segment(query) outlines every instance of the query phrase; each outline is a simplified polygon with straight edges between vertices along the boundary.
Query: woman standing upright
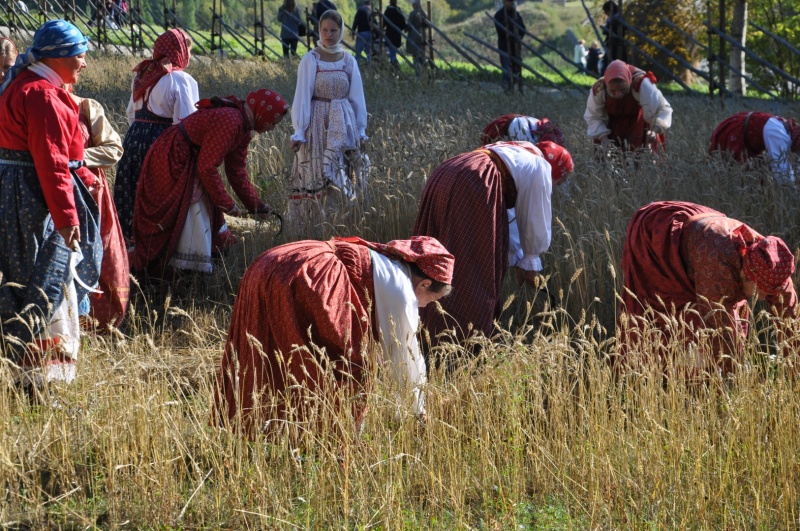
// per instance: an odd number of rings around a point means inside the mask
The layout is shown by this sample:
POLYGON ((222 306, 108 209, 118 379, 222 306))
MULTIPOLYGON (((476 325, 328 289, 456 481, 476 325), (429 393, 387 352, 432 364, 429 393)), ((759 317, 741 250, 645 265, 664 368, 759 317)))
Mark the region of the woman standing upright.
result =
POLYGON ((355 58, 345 51, 341 43, 343 36, 343 20, 338 12, 328 10, 322 16, 320 22, 320 40, 317 48, 304 55, 299 65, 297 85, 292 110, 293 133, 290 146, 297 153, 292 172, 288 204, 287 227, 290 236, 302 235, 319 239, 324 236, 323 224, 334 224, 339 210, 345 206, 345 202, 355 198, 355 186, 349 174, 351 169, 358 174, 366 171, 361 162, 361 151, 366 140, 367 112, 360 72, 355 58))
POLYGON ((0 73, 0 82, 1 84, 4 80, 6 72, 13 66, 17 58, 18 54, 16 46, 12 40, 5 37, 0 37, 0 65, 3 69, 0 73))
MULTIPOLYGON (((110 326, 119 326, 127 310, 130 289, 128 256, 118 217, 104 171, 118 162, 123 153, 122 140, 107 119, 102 105, 95 100, 72 95, 73 99, 79 108, 79 127, 84 143, 84 165, 93 173, 97 180, 97 185, 92 188, 91 192, 100 213, 100 230, 103 249, 103 257, 98 288, 99 293, 90 293, 89 298, 90 306, 89 311, 96 324, 98 330, 105 330, 110 326)), ((67 85, 66 89, 72 92, 72 85, 67 85)))
POLYGON ((302 17, 300 7, 296 4, 295 0, 285 0, 279 9, 277 18, 281 25, 280 35, 284 58, 289 58, 290 51, 292 56, 297 56, 297 46, 301 36, 306 34, 306 25, 302 17))
POLYGON ((77 304, 87 293, 86 287, 97 284, 102 254, 98 225, 98 209, 89 190, 101 184, 84 166, 83 140, 79 127, 78 108, 63 85, 75 83, 86 65, 87 38, 72 24, 63 20, 53 20, 42 25, 34 35, 33 43, 8 72, 0 91, 0 239, 3 247, 0 253, 0 317, 2 324, 2 353, 19 366, 30 369, 23 377, 36 384, 46 379, 74 379, 74 362, 80 347, 77 304))
POLYGON ((132 94, 127 107, 127 114, 130 127, 124 139, 124 154, 118 165, 114 189, 114 197, 124 237, 129 241, 132 236, 133 213, 137 185, 142 164, 151 145, 166 129, 192 113, 199 98, 198 84, 190 75, 183 71, 190 63, 192 40, 182 29, 172 29, 159 36, 154 45, 152 58, 141 62, 134 69, 136 74, 132 83, 132 94))

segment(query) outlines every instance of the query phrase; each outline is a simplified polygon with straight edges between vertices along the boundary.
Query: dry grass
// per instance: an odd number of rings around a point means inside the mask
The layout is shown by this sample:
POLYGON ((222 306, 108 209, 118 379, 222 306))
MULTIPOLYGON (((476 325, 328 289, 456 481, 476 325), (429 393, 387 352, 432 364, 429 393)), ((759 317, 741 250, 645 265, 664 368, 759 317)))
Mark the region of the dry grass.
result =
MULTIPOLYGON (((5 382, 0 393, 0 525, 15 528, 209 528, 252 529, 327 528, 445 529, 578 528, 797 528, 799 521, 800 456, 796 445, 800 399, 780 363, 765 359, 765 348, 754 339, 747 349, 753 363, 724 385, 690 389, 652 373, 615 379, 601 358, 614 348, 615 295, 621 287, 619 263, 625 226, 634 209, 652 200, 683 199, 710 205, 763 231, 782 234, 793 250, 799 245, 797 192, 779 189, 765 173, 705 162, 705 147, 712 127, 725 115, 748 107, 746 102, 720 103, 681 97, 670 98, 677 114, 666 161, 597 162, 583 133, 584 93, 530 90, 528 96, 509 98, 493 88, 452 84, 418 85, 415 81, 365 73, 374 175, 371 207, 360 220, 333 229, 382 241, 409 235, 424 177, 445 158, 476 147, 478 132, 490 118, 509 111, 547 116, 564 127, 577 166, 570 185, 554 193, 554 239, 545 261, 559 309, 547 312, 533 294, 507 287, 511 300, 500 324, 507 331, 474 362, 453 375, 433 374, 427 392, 430 421, 424 430, 408 415, 398 416, 394 395, 381 374, 367 397, 371 409, 363 433, 334 436, 335 430, 307 434, 296 449, 283 440, 248 442, 209 425, 213 389, 234 296, 245 266, 262 251, 279 243, 270 224, 247 223, 238 228, 244 239, 207 279, 186 279, 170 295, 157 286, 138 287, 130 317, 121 334, 86 339, 75 385, 50 389, 56 403, 33 404, 5 382)), ((203 95, 238 93, 267 84, 292 99, 294 72, 268 63, 192 65, 203 95)), ((291 163, 287 124, 253 142, 250 165, 256 181, 275 206, 281 206, 291 163)), ((133 60, 96 58, 77 92, 103 101, 122 132, 133 60)), ((346 416, 329 415, 324 425, 348 424, 346 416)), ((766 109, 786 115, 788 108, 766 109)))

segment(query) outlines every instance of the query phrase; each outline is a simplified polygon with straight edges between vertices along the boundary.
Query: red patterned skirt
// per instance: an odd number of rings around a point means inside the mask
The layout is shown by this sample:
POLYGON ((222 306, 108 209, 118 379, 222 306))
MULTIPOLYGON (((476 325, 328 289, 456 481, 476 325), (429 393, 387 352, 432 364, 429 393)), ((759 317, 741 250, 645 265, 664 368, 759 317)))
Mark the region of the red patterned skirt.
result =
POLYGON ((117 213, 104 173, 100 169, 98 177, 102 180, 103 186, 95 188, 92 193, 100 212, 100 224, 103 253, 98 289, 103 293, 90 293, 91 315, 98 323, 98 329, 102 331, 109 326, 119 326, 127 310, 130 292, 129 266, 127 250, 117 213))
POLYGON ((364 406, 354 398, 367 384, 371 361, 367 355, 375 328, 369 309, 374 297, 371 258, 367 247, 343 242, 299 241, 274 248, 260 255, 245 272, 234 307, 223 359, 216 398, 219 420, 251 436, 260 431, 272 433, 283 428, 287 420, 304 429, 316 410, 344 402, 351 404, 356 422, 363 418, 364 406))
POLYGON ((626 359, 632 350, 640 350, 646 361, 652 351, 663 361, 666 352, 663 348, 675 341, 683 345, 682 361, 675 361, 688 376, 697 366, 685 361, 689 356, 686 352, 698 343, 697 332, 708 326, 696 310, 686 311, 690 304, 696 302, 697 296, 695 286, 683 261, 681 249, 686 227, 705 217, 725 215, 708 207, 686 202, 655 202, 639 209, 632 218, 627 229, 622 258, 624 285, 618 325, 621 332, 621 363, 628 364, 626 359))
POLYGON ((452 294, 440 301, 447 315, 443 315, 433 304, 420 309, 421 319, 431 336, 433 344, 438 344, 444 331, 454 329, 456 339, 460 341, 470 336, 473 330, 490 336, 494 331, 494 319, 499 316, 502 304, 501 297, 502 284, 508 267, 509 234, 506 198, 513 208, 516 197, 513 181, 509 184, 489 155, 482 151, 473 151, 450 158, 433 171, 423 190, 413 234, 436 237, 455 258, 452 294))

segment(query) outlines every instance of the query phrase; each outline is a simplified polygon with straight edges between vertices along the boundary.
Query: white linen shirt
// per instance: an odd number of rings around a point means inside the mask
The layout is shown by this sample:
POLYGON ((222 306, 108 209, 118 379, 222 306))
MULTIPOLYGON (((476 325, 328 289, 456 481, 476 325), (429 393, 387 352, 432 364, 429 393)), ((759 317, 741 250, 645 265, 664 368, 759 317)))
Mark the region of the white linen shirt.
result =
POLYGON ((518 145, 500 143, 486 146, 501 158, 515 182, 517 193, 515 208, 508 211, 510 240, 509 257, 509 266, 516 266, 528 271, 542 271, 541 255, 549 248, 551 242, 552 210, 551 202, 552 188, 552 168, 544 157, 536 155, 518 145), (515 241, 514 234, 519 236, 515 241))
POLYGON ((416 335, 419 324, 419 314, 418 301, 411 282, 410 269, 408 265, 371 250, 373 277, 375 296, 374 301, 385 364, 399 389, 412 391, 412 410, 416 416, 425 412, 423 386, 427 382, 425 361, 421 354, 416 335))
MULTIPOLYGON (((631 89, 631 93, 642 109, 644 119, 652 131, 656 125, 663 133, 671 127, 672 119, 672 108, 661 92, 649 79, 645 78, 641 83, 639 91, 631 89)), ((605 105, 606 99, 606 91, 604 87, 594 95, 594 90, 590 89, 585 111, 584 118, 588 127, 587 134, 592 139, 599 139, 610 135, 611 131, 608 126, 609 116, 606 111, 605 105)))
MULTIPOLYGON (((160 79, 149 91, 148 107, 150 111, 159 116, 166 118, 171 118, 174 125, 196 110, 195 105, 199 100, 199 86, 192 76, 183 71, 173 71, 160 79)), ((129 125, 134 123, 136 111, 141 110, 143 106, 145 97, 134 102, 132 94, 126 110, 129 125)))
POLYGON ((795 179, 794 172, 789 155, 791 148, 791 138, 782 122, 775 118, 770 118, 766 123, 763 130, 763 138, 767 153, 769 158, 770 166, 776 181, 781 184, 795 184, 795 179))
POLYGON ((306 142, 305 133, 310 123, 312 99, 315 85, 317 66, 324 70, 340 70, 347 62, 350 73, 350 85, 348 99, 353 109, 356 118, 357 134, 360 139, 366 140, 367 112, 362 81, 357 62, 351 54, 344 52, 341 60, 334 62, 319 61, 315 53, 310 52, 303 55, 298 68, 298 78, 291 113, 294 132, 290 139, 302 142, 306 142))

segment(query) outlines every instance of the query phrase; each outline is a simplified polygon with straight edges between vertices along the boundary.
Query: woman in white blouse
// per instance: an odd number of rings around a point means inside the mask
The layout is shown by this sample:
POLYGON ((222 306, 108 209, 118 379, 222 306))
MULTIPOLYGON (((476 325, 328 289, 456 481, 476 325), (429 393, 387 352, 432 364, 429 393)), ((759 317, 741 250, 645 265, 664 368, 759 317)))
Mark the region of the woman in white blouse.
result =
POLYGON ((352 410, 355 429, 359 429, 366 410, 362 394, 370 388, 374 367, 387 370, 401 393, 397 407, 425 420, 423 386, 426 382, 426 366, 417 341, 419 309, 448 295, 452 281, 454 258, 435 238, 416 237, 384 244, 368 242, 358 238, 338 238, 327 241, 304 240, 276 247, 260 255, 246 270, 234 306, 222 364, 217 395, 217 415, 220 422, 252 436, 259 432, 279 433, 288 428, 292 435, 315 429, 322 421, 317 415, 324 410, 352 410))
POLYGON ((136 73, 132 83, 132 94, 127 107, 127 115, 130 126, 124 141, 124 154, 118 165, 114 189, 114 199, 124 237, 130 242, 131 236, 136 189, 142 164, 150 146, 166 129, 195 111, 195 105, 199 99, 198 83, 184 70, 190 62, 192 41, 187 33, 179 29, 172 29, 159 36, 154 45, 152 58, 141 62, 133 69, 136 73))
POLYGON ((366 169, 362 161, 362 152, 366 139, 367 113, 361 77, 357 62, 342 46, 343 22, 339 12, 328 10, 320 18, 320 38, 317 48, 304 55, 299 65, 297 85, 292 110, 292 120, 294 133, 291 137, 291 148, 297 155, 294 162, 287 206, 286 228, 290 236, 322 238, 327 236, 325 226, 336 226, 341 210, 356 198, 356 185, 363 185, 366 169), (356 173, 355 183, 350 173, 356 173))
POLYGON ((552 142, 540 142, 538 147, 528 142, 498 142, 474 151, 461 154, 442 163, 429 177, 423 190, 413 234, 435 237, 455 256, 454 284, 457 288, 453 295, 442 301, 443 311, 432 307, 421 310, 421 318, 435 345, 452 335, 460 342, 477 333, 490 337, 495 331, 494 323, 502 308, 501 294, 503 280, 510 265, 514 266, 518 282, 536 285, 543 269, 542 254, 549 249, 551 238, 551 196, 553 184, 563 182, 574 167, 568 150, 552 142), (516 244, 510 245, 510 234, 515 236, 516 244))

